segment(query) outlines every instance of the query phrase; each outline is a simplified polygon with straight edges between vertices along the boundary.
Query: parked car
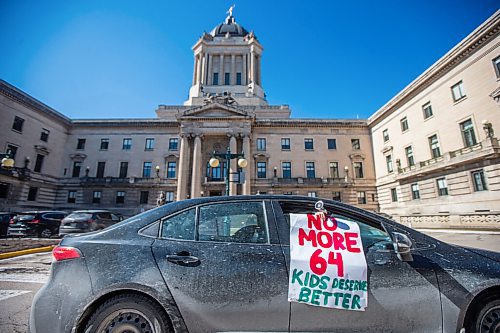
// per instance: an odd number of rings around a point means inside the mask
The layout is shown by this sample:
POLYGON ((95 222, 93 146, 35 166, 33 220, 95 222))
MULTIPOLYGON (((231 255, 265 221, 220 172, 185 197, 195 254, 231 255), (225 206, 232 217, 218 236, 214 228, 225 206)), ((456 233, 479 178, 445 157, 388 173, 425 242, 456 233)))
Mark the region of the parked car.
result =
POLYGON ((53 251, 54 259, 50 281, 36 294, 31 308, 30 321, 31 332, 111 332, 120 331, 160 333, 167 332, 377 332, 433 333, 452 332, 498 332, 500 300, 500 253, 447 244, 375 214, 335 201, 324 201, 324 206, 330 214, 358 223, 368 272, 368 306, 365 311, 347 311, 291 302, 287 299, 290 271, 290 213, 314 213, 316 198, 260 195, 250 196, 200 198, 170 203, 135 216, 99 232, 65 237, 53 251))
POLYGON ((14 217, 10 222, 7 234, 9 236, 21 237, 32 236, 43 238, 48 238, 54 235, 57 235, 61 221, 68 213, 61 211, 26 211, 28 212, 23 212, 14 217))
POLYGON ((80 210, 73 212, 62 220, 59 230, 59 235, 64 236, 68 234, 83 233, 103 229, 112 225, 122 220, 120 216, 114 214, 107 210, 80 210))
POLYGON ((10 221, 19 213, 7 212, 0 212, 0 237, 6 237, 10 221))

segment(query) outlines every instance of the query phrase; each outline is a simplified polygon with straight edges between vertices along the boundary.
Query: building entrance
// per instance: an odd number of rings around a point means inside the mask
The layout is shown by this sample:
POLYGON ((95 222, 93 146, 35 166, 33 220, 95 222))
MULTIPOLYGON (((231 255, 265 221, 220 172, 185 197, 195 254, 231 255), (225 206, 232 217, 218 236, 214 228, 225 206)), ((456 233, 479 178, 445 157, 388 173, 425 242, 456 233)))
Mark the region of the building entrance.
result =
POLYGON ((222 191, 218 190, 213 190, 209 191, 209 196, 211 197, 218 196, 222 196, 222 191))

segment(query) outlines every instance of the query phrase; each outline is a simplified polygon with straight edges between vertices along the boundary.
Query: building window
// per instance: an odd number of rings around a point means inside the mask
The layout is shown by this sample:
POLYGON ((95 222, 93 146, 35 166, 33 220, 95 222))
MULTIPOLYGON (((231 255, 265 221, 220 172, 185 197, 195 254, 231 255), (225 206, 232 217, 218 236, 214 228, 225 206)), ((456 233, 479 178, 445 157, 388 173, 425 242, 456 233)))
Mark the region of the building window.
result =
POLYGON ((283 195, 293 195, 293 192, 289 191, 285 191, 284 190, 283 195))
POLYGON ((314 145, 313 140, 312 138, 306 138, 305 140, 304 138, 305 150, 312 150, 314 149, 314 145))
POLYGON ((409 128, 407 117, 405 117, 400 120, 401 127, 401 131, 404 132, 408 130, 409 128))
POLYGON ((353 151, 354 150, 359 150, 360 148, 360 143, 359 139, 351 139, 351 143, 353 151))
POLYGON ((25 121, 24 119, 17 116, 15 116, 14 121, 12 127, 13 130, 20 132, 22 132, 23 128, 24 121, 25 121))
POLYGON ((496 58, 493 61, 493 63, 495 70, 497 78, 500 78, 500 56, 496 58))
POLYGON ((101 141, 100 146, 100 150, 108 150, 109 146, 109 139, 107 138, 102 138, 101 141))
POLYGON ((224 179, 222 175, 226 175, 226 166, 227 168, 226 162, 220 163, 219 166, 215 167, 211 167, 209 162, 207 162, 207 169, 206 174, 207 178, 211 181, 220 181, 224 179))
POLYGON ((432 116, 433 116, 433 114, 432 107, 430 102, 427 103, 422 106, 422 107, 424 119, 426 119, 432 116))
POLYGON ((230 73, 225 73, 224 81, 224 85, 230 85, 230 73))
MULTIPOLYGON (((384 129, 383 132, 383 141, 385 142, 389 141, 389 136, 388 129, 384 129)), ((355 149, 354 146, 353 149, 355 149)), ((357 149, 359 149, 358 147, 357 149)))
POLYGON ((475 138, 474 128, 471 119, 469 119, 465 121, 461 123, 460 122, 460 127, 465 147, 469 147, 477 144, 476 137, 475 138))
POLYGON ((145 150, 153 150, 154 148, 155 139, 153 138, 147 138, 145 142, 145 150))
POLYGON ((241 85, 242 83, 242 76, 241 72, 237 72, 236 75, 236 85, 241 85))
POLYGON ((327 145, 329 150, 333 150, 337 149, 336 140, 337 139, 327 139, 327 145))
POLYGON ((281 141, 281 149, 284 150, 290 150, 290 138, 282 138, 281 141))
POLYGON ((395 188, 391 188, 391 196, 392 202, 397 202, 398 200, 397 193, 397 189, 395 188))
POLYGON ((266 178, 266 162, 257 162, 257 178, 266 178))
POLYGON ((169 150, 172 151, 177 151, 178 149, 178 138, 170 138, 169 141, 169 150))
POLYGON ((86 139, 80 138, 77 141, 77 145, 76 149, 79 150, 83 150, 85 149, 86 139))
POLYGON ((306 162, 306 177, 312 179, 310 178, 315 178, 315 163, 313 162, 306 162))
POLYGON ((147 178, 151 177, 152 162, 144 162, 143 165, 142 176, 143 178, 147 178))
POLYGON ((132 143, 132 139, 130 138, 125 138, 123 139, 122 148, 124 150, 130 150, 131 148, 132 143))
POLYGON ((364 178, 363 167, 363 166, 362 162, 355 162, 353 163, 355 174, 355 178, 364 178))
POLYGON ((420 199, 419 187, 418 184, 412 184, 411 187, 412 199, 415 200, 420 199))
POLYGON ((18 147, 17 147, 13 145, 8 144, 7 147, 6 152, 10 157, 11 158, 15 160, 16 155, 17 153, 18 147))
POLYGON ((437 135, 432 135, 432 136, 428 138, 429 144, 431 151, 432 158, 436 158, 440 156, 441 156, 439 144, 438 140, 437 135))
POLYGON ((256 145, 257 143, 257 150, 260 151, 266 151, 266 139, 264 138, 257 138, 256 145))
POLYGON ((406 160, 407 158, 407 163, 409 167, 414 166, 415 163, 413 153, 412 146, 409 146, 405 148, 406 160))
POLYGON ((96 177, 97 178, 102 178, 104 177, 105 167, 106 162, 98 162, 97 166, 96 177))
POLYGON ((150 191, 141 191, 140 194, 140 202, 138 203, 143 204, 148 204, 149 192, 150 191))
POLYGON ((27 201, 36 201, 36 200, 38 189, 37 187, 30 187, 28 193, 27 201))
POLYGON ((166 203, 173 202, 174 200, 174 192, 170 191, 167 191, 166 193, 165 191, 166 197, 165 199, 166 203))
POLYGON ((366 193, 363 191, 359 191, 358 190, 357 195, 358 204, 366 204, 366 193))
POLYGON ((309 191, 307 195, 309 197, 311 197, 316 198, 317 196, 317 192, 313 191, 309 191))
POLYGON ((40 154, 37 154, 35 163, 34 170, 36 172, 41 172, 45 156, 40 154))
POLYGON ((213 72, 213 85, 218 85, 219 79, 219 73, 215 72, 214 74, 213 72))
POLYGON ((125 200, 125 192, 123 191, 117 191, 116 194, 116 204, 123 204, 125 200))
POLYGON ((292 178, 291 177, 291 162, 282 162, 282 177, 288 179, 292 178))
POLYGON ((342 201, 341 198, 341 192, 339 191, 336 191, 332 192, 332 200, 336 201, 340 201, 338 202, 342 201))
POLYGON ((102 192, 103 191, 93 191, 92 203, 99 204, 101 202, 102 192))
POLYGON ((472 177, 475 191, 483 191, 487 190, 487 186, 486 184, 483 170, 478 170, 473 172, 472 173, 472 177))
POLYGON ((339 178, 339 175, 338 162, 329 162, 329 174, 331 178, 339 178))
POLYGON ((48 139, 50 131, 47 129, 43 128, 41 132, 40 140, 46 142, 48 141, 48 139))
POLYGON ((386 155, 386 164, 388 173, 392 173, 394 170, 393 168, 392 155, 386 155))
POLYGON ((438 178, 437 181, 438 195, 440 196, 444 196, 448 195, 448 191, 446 178, 438 178))
POLYGON ((72 178, 73 177, 80 177, 81 166, 81 162, 75 161, 73 164, 72 178))
POLYGON ((466 95, 463 86, 463 82, 461 81, 451 87, 453 98, 454 101, 457 101, 465 97, 466 95))
POLYGON ((0 199, 6 199, 8 196, 10 184, 6 183, 0 183, 0 199))
POLYGON ((176 176, 176 162, 174 161, 172 162, 168 162, 167 165, 167 178, 175 178, 176 176))
POLYGON ((67 203, 76 203, 76 190, 69 190, 68 192, 67 203))
POLYGON ((128 173, 128 162, 120 162, 119 178, 126 178, 128 173))

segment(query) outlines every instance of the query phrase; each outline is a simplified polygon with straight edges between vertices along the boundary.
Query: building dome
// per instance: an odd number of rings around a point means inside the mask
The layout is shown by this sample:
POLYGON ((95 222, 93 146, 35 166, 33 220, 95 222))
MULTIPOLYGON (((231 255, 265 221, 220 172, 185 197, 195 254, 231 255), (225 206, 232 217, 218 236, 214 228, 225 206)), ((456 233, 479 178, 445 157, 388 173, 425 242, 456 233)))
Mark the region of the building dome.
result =
POLYGON ((248 31, 236 22, 233 16, 228 16, 225 22, 218 25, 209 33, 214 37, 223 37, 228 34, 233 37, 244 37, 248 35, 248 31))

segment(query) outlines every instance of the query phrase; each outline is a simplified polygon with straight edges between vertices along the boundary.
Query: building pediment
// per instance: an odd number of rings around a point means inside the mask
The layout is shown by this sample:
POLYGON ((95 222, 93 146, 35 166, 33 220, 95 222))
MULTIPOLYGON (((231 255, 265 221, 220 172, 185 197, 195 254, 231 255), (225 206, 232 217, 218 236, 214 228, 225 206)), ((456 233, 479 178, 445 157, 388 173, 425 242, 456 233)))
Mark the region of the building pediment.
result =
POLYGON ((238 108, 234 106, 230 106, 222 104, 216 102, 193 108, 186 110, 176 117, 179 120, 188 119, 205 118, 254 118, 253 114, 250 114, 246 111, 238 108))

